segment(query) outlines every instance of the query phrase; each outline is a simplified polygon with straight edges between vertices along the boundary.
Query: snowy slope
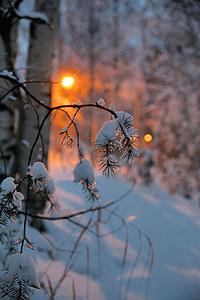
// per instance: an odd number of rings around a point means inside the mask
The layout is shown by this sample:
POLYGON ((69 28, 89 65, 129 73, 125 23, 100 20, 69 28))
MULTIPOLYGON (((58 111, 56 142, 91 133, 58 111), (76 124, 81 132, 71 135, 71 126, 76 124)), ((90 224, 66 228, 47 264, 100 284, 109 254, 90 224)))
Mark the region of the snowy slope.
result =
MULTIPOLYGON (((97 212, 84 215, 75 220, 87 225, 90 216, 92 220, 90 226, 92 232, 85 232, 76 251, 68 266, 70 269, 72 264, 72 271, 68 273, 55 294, 55 300, 73 299, 73 285, 76 299, 97 299, 101 300, 130 299, 140 300, 145 298, 155 300, 189 300, 200 299, 200 210, 194 203, 172 197, 155 187, 147 187, 141 186, 131 191, 128 184, 116 178, 108 180, 100 176, 97 181, 101 191, 102 197, 101 205, 117 200, 122 195, 130 191, 122 200, 101 213, 101 223, 95 227, 94 222, 100 217, 97 212), (153 267, 151 272, 151 250, 146 236, 150 238, 154 248, 154 256, 153 267), (98 239, 94 234, 98 230, 100 234, 110 234, 98 239), (126 225, 122 224, 118 214, 126 220, 126 225), (124 254, 126 262, 122 268, 124 254)), ((29 229, 29 233, 36 242, 36 247, 49 249, 49 239, 54 245, 49 257, 45 252, 35 252, 35 261, 41 272, 45 270, 53 289, 59 280, 71 254, 67 250, 72 250, 76 239, 82 230, 65 220, 58 221, 45 221, 47 232, 44 239, 39 238, 38 234, 34 229, 29 229), (60 247, 63 251, 57 251, 54 247, 60 247)), ((64 215, 90 207, 85 201, 80 186, 72 183, 72 173, 69 169, 65 174, 60 170, 54 169, 50 172, 56 181, 57 193, 62 209, 60 213, 64 215)), ((47 295, 38 290, 31 299, 48 299, 47 295)), ((44 275, 42 280, 48 284, 44 275)))

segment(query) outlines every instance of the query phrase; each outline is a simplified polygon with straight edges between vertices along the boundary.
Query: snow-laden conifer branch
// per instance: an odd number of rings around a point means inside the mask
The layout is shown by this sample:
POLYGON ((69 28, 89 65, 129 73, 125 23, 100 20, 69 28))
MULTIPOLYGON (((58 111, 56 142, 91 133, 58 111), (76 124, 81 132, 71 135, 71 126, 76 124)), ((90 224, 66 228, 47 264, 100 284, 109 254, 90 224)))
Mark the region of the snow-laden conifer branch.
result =
POLYGON ((31 291, 30 287, 39 289, 40 285, 37 278, 36 267, 32 257, 27 254, 23 253, 21 254, 17 253, 12 255, 8 256, 4 266, 5 273, 1 281, 1 292, 2 298, 6 296, 10 299, 16 299, 25 300, 29 299, 29 296, 31 291))
POLYGON ((18 185, 14 183, 14 178, 10 177, 7 177, 7 178, 3 180, 0 186, 0 226, 5 226, 7 222, 7 218, 9 220, 14 220, 16 216, 17 212, 17 210, 21 208, 21 202, 24 198, 24 195, 21 193, 16 191, 18 185))
POLYGON ((74 170, 74 182, 79 182, 82 184, 82 188, 85 194, 87 199, 93 204, 95 200, 100 201, 99 189, 98 188, 96 185, 95 180, 93 169, 90 163, 87 159, 81 159, 79 163, 76 166, 74 170))
MULTIPOLYGON (((129 114, 125 112, 118 112, 113 105, 106 107, 105 102, 101 99, 94 104, 89 103, 87 104, 76 103, 51 107, 47 105, 42 101, 34 96, 25 86, 25 82, 21 82, 18 78, 8 71, 4 71, 0 73, 0 78, 8 80, 15 85, 11 90, 13 91, 14 87, 22 88, 27 96, 32 107, 34 110, 34 102, 47 110, 41 121, 37 117, 38 125, 38 131, 31 147, 27 164, 28 167, 26 177, 28 182, 26 196, 25 206, 24 216, 24 222, 22 236, 14 243, 21 245, 20 250, 20 255, 24 255, 24 245, 34 250, 34 247, 27 235, 27 220, 28 216, 36 218, 52 220, 65 219, 77 226, 83 228, 83 234, 86 230, 100 238, 110 233, 100 235, 100 232, 94 232, 92 228, 81 223, 73 218, 87 213, 101 210, 107 208, 115 203, 109 203, 103 206, 93 207, 95 201, 99 202, 100 198, 99 191, 95 181, 94 172, 91 164, 89 160, 85 159, 79 145, 79 132, 76 120, 77 116, 82 109, 97 109, 109 113, 111 117, 111 121, 104 123, 97 134, 95 143, 100 155, 99 167, 103 174, 109 176, 115 174, 115 170, 120 167, 123 162, 130 163, 138 156, 138 151, 136 147, 136 142, 137 132, 133 125, 133 117, 129 114), (90 210, 80 211, 69 216, 49 217, 43 215, 35 216, 29 213, 30 191, 31 190, 40 196, 45 198, 52 208, 56 205, 56 201, 54 197, 54 184, 48 173, 46 168, 42 162, 33 162, 32 158, 34 150, 39 139, 45 123, 52 113, 59 110, 64 112, 67 116, 69 120, 67 126, 62 129, 61 133, 64 137, 63 144, 72 145, 73 138, 69 132, 72 125, 75 129, 79 161, 74 170, 74 182, 80 183, 87 200, 91 202, 90 210), (67 111, 70 107, 76 110, 72 118, 67 111)), ((28 294, 30 286, 26 281, 21 280, 20 282, 16 280, 13 285, 7 286, 8 290, 16 287, 17 283, 19 293, 23 295, 23 288, 27 288, 28 294)), ((125 224, 123 220, 115 230, 120 230, 125 224)), ((60 282, 54 290, 55 294, 60 284, 60 282)), ((62 278, 65 278, 67 273, 65 271, 62 278)), ((6 238, 6 232, 4 237, 2 234, 2 240, 6 238)), ((26 290, 24 290, 24 295, 26 294, 26 290)), ((99 219, 97 222, 101 222, 99 219)))
POLYGON ((103 124, 102 128, 100 130, 97 135, 96 140, 96 146, 100 153, 99 169, 108 177, 115 174, 115 170, 120 167, 121 162, 132 163, 138 155, 139 153, 137 149, 135 140, 137 136, 137 130, 133 126, 133 118, 130 114, 123 112, 115 112, 116 118, 103 124))
POLYGON ((45 166, 42 162, 35 162, 33 165, 28 167, 28 173, 26 173, 30 176, 31 180, 32 187, 35 192, 36 193, 43 196, 50 204, 50 205, 52 208, 55 204, 55 195, 54 197, 55 188, 53 180, 49 175, 47 170, 45 166))

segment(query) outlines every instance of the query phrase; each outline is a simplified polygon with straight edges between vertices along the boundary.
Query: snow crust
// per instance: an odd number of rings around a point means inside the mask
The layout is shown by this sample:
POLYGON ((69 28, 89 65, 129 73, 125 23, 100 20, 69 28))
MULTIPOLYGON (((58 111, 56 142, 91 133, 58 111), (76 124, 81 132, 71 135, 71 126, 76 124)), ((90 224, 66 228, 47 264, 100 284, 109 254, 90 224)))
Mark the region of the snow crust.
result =
MULTIPOLYGON (((118 231, 121 222, 114 215, 109 219, 110 213, 106 210, 101 211, 102 224, 98 223, 98 228, 105 236, 98 242, 98 238, 86 231, 80 244, 70 275, 74 279, 76 298, 82 300, 87 298, 103 300, 118 299, 119 284, 122 283, 122 296, 130 277, 130 284, 126 300, 134 299, 141 300, 146 299, 145 293, 149 276, 150 280, 147 299, 154 300, 188 299, 197 300, 199 295, 200 281, 200 242, 199 237, 200 221, 199 208, 195 206, 193 202, 171 196, 156 186, 150 186, 138 185, 121 201, 116 203, 111 210, 123 217, 129 229, 127 250, 123 276, 120 277, 123 257, 126 246, 126 232, 123 228, 118 231), (154 247, 154 259, 152 273, 148 268, 146 259, 149 255, 149 246, 144 236, 140 237, 134 228, 138 229, 149 237, 154 247), (89 252, 89 277, 87 271, 86 254, 85 245, 87 245, 89 252), (132 274, 132 266, 137 259, 137 264, 132 274), (100 267, 101 269, 101 277, 97 274, 100 267), (142 255, 137 258, 139 248, 142 255), (101 250, 99 259, 99 243, 101 250), (85 287, 89 284, 89 290, 85 287), (142 240, 140 249, 140 238, 142 240)), ((55 246, 65 250, 70 249, 69 240, 72 246, 81 232, 66 220, 60 220, 55 222, 44 222, 47 229, 46 235, 54 247, 34 228, 28 226, 28 233, 36 243, 37 251, 30 251, 41 275, 45 269, 53 287, 55 286, 62 275, 65 268, 67 259, 70 253, 55 250, 55 246), (49 260, 50 253, 54 259, 49 260)), ((59 168, 51 170, 51 175, 55 179, 57 194, 63 208, 62 213, 66 210, 73 212, 84 209, 87 204, 83 199, 82 191, 70 181, 73 175, 71 169, 64 173, 59 168)), ((107 179, 103 177, 98 177, 98 185, 103 194, 103 205, 109 201, 115 201, 129 190, 130 186, 122 180, 117 178, 107 179)), ((24 255, 19 254, 9 259, 6 264, 9 281, 15 275, 28 280, 38 288, 38 280, 34 270, 25 276, 27 263, 24 255), (20 273, 19 262, 21 262, 24 271, 20 273), (15 266, 18 271, 13 271, 15 266)), ((71 281, 67 276, 56 295, 55 300, 73 299, 71 281)), ((31 295, 31 300, 49 299, 42 288, 31 295)), ((91 215, 83 215, 80 220, 86 225, 91 215)), ((3 267, 4 251, 1 247, 0 256, 1 270, 3 267)), ((46 276, 40 276, 40 280, 48 286, 46 276)), ((96 222, 98 215, 93 213, 93 221, 96 222)), ((14 183, 11 179, 8 185, 12 189, 14 183)), ((16 234, 18 242, 21 237, 16 234)), ((29 261, 33 260, 28 256, 29 261)))
MULTIPOLYGON (((200 246, 199 233, 200 221, 199 210, 194 203, 172 197, 156 186, 148 186, 140 185, 135 188, 120 202, 116 203, 110 210, 123 217, 129 229, 128 241, 124 274, 120 277, 123 257, 126 246, 126 233, 124 229, 115 232, 122 222, 112 215, 111 224, 107 222, 110 214, 105 210, 101 211, 102 224, 97 229, 108 236, 99 239, 87 231, 84 236, 75 260, 73 269, 70 274, 74 281, 75 285, 76 298, 82 300, 87 298, 103 300, 118 299, 124 299, 124 292, 127 286, 127 282, 131 280, 126 300, 142 300, 146 299, 153 300, 159 300, 184 299, 197 300, 199 295, 200 281, 200 246), (143 235, 139 236, 134 228, 138 228, 150 238, 154 248, 154 259, 152 272, 149 271, 147 260, 149 256, 149 246, 143 235), (89 277, 87 271, 85 244, 89 250, 89 277), (121 297, 118 297, 120 281, 121 283, 121 297), (132 267, 137 259, 137 264, 132 274, 132 267), (150 275, 149 287, 146 295, 146 289, 150 275), (137 257, 139 249, 141 251, 138 259, 137 257), (88 281, 89 291, 86 287, 88 281), (98 274, 101 269, 101 275, 98 274)), ((56 188, 62 206, 73 211, 85 208, 86 204, 83 199, 82 190, 71 183, 71 169, 64 173, 55 168, 51 170, 51 175, 55 178, 56 188)), ((37 267, 41 272, 48 267, 48 275, 54 287, 63 273, 66 263, 66 253, 59 252, 57 259, 49 264, 48 254, 34 252, 37 267)), ((130 185, 121 179, 113 178, 109 180, 102 176, 97 178, 99 187, 103 194, 103 204, 109 201, 115 201, 130 189, 130 185)), ((63 220, 46 223, 51 234, 51 238, 55 245, 60 245, 67 238, 66 244, 62 244, 64 249, 68 247, 69 235, 71 240, 76 241, 78 233, 78 227, 74 232, 74 227, 63 220)), ((56 300, 73 299, 71 281, 66 277, 56 295, 56 300)), ((35 292, 32 300, 42 299, 47 300, 47 296, 41 290, 35 292)), ((91 215, 84 215, 80 220, 86 224, 91 215)), ((94 213, 93 217, 94 223, 97 219, 98 215, 94 213)), ((43 276, 43 280, 48 287, 48 283, 43 276)))

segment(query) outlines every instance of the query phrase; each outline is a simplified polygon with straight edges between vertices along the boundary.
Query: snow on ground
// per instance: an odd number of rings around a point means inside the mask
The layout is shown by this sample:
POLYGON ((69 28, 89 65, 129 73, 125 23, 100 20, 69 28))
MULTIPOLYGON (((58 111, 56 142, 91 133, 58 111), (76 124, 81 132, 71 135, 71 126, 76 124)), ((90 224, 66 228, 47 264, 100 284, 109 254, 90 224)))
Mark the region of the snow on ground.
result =
MULTIPOLYGON (((47 231, 41 238, 35 229, 30 228, 28 233, 36 244, 36 248, 44 250, 34 252, 34 259, 39 270, 47 274, 50 286, 54 289, 62 276, 66 266, 70 272, 66 272, 63 280, 60 284, 55 295, 55 300, 73 299, 73 292, 77 299, 100 300, 142 299, 157 300, 200 300, 200 209, 196 207, 194 202, 170 196, 155 186, 149 187, 141 185, 130 191, 130 185, 122 180, 117 178, 107 179, 101 176, 96 179, 102 195, 101 206, 111 201, 115 201, 125 194, 127 195, 120 201, 99 213, 95 212, 72 219, 78 221, 85 226, 91 217, 90 231, 85 231, 74 254, 70 254, 82 229, 66 220, 53 221, 44 221, 47 231), (150 239, 154 249, 153 266, 151 270, 151 248, 148 239, 150 239), (97 238, 95 234, 97 232, 106 236, 97 238), (62 251, 57 251, 58 247, 62 251), (50 249, 47 254, 46 249, 50 249)), ((64 174, 61 169, 52 168, 51 175, 55 181, 58 197, 60 201, 61 214, 66 215, 79 210, 88 209, 89 205, 85 200, 80 185, 72 182, 73 178, 72 170, 68 169, 64 174)), ((42 290, 36 291, 32 299, 48 299, 47 295, 42 290)), ((47 277, 43 275, 43 281, 47 285, 47 277)))

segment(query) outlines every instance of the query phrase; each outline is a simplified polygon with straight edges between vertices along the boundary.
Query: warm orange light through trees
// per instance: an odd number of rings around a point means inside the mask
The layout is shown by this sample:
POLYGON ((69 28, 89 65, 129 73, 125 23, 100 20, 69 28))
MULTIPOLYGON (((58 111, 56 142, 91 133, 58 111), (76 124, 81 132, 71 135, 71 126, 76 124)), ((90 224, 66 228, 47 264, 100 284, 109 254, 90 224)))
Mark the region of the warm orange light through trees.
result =
POLYGON ((151 142, 152 140, 152 135, 151 134, 147 134, 144 136, 144 140, 147 142, 151 142))
POLYGON ((72 77, 64 77, 62 80, 62 84, 64 87, 68 87, 72 85, 74 82, 74 78, 72 77))

